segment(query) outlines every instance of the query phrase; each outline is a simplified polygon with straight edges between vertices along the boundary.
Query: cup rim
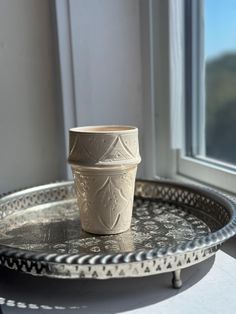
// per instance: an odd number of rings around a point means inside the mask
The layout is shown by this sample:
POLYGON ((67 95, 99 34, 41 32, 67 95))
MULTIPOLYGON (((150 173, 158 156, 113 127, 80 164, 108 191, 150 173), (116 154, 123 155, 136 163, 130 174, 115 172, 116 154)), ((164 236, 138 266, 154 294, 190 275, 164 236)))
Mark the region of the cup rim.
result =
POLYGON ((91 126, 86 126, 70 128, 70 132, 80 133, 89 134, 111 134, 120 133, 118 134, 126 133, 130 133, 137 132, 138 130, 138 128, 134 126, 126 125, 95 125, 91 126))

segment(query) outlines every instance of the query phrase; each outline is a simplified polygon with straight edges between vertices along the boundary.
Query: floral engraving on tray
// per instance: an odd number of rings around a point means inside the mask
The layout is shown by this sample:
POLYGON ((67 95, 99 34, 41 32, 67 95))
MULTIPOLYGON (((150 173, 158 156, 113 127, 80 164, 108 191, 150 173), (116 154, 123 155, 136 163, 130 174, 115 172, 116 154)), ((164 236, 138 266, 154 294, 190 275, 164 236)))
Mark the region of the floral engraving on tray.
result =
POLYGON ((1 235, 0 243, 14 247, 20 247, 21 249, 64 254, 68 253, 73 254, 86 253, 117 253, 157 247, 163 247, 183 243, 194 238, 203 236, 208 234, 210 230, 204 221, 187 212, 180 206, 157 201, 139 199, 137 198, 134 203, 134 211, 131 228, 122 234, 98 236, 87 233, 81 230, 78 212, 78 208, 75 200, 67 201, 60 204, 50 205, 50 209, 46 206, 39 208, 35 208, 14 214, 7 217, 0 221, 1 235))

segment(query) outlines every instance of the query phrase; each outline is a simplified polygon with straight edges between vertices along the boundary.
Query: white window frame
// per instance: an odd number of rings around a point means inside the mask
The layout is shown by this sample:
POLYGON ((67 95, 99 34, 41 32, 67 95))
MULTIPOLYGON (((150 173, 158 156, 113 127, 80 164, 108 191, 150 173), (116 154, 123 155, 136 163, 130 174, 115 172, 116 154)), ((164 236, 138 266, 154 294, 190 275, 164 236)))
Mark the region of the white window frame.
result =
MULTIPOLYGON (((228 192, 236 193, 236 167, 228 165, 228 164, 208 158, 201 157, 206 153, 204 151, 205 143, 195 143, 194 139, 198 136, 201 139, 205 140, 205 132, 204 127, 199 127, 200 122, 205 125, 205 76, 205 61, 202 47, 200 47, 199 43, 204 44, 204 31, 203 27, 204 23, 201 19, 204 19, 204 0, 196 1, 188 0, 191 7, 187 9, 191 10, 191 34, 190 34, 192 41, 192 71, 194 71, 194 78, 192 78, 192 104, 191 104, 194 115, 198 120, 193 127, 193 136, 192 141, 194 148, 192 153, 195 157, 187 157, 184 150, 179 153, 177 168, 178 173, 187 176, 196 180, 228 191, 228 192), (198 148, 195 147, 199 144, 198 148)), ((185 101, 188 101, 187 96, 185 101)), ((185 88, 187 87, 185 82, 185 88)), ((194 120, 191 121, 194 124, 194 120)))
MULTIPOLYGON (((155 178, 161 177, 165 177, 208 185, 236 194, 236 167, 208 158, 203 158, 199 156, 192 157, 186 155, 185 149, 172 149, 171 139, 172 113, 173 107, 180 96, 177 91, 183 87, 183 93, 186 97, 186 91, 185 78, 186 72, 184 67, 185 53, 184 40, 185 26, 183 22, 185 1, 182 0, 170 1, 150 1, 151 23, 150 34, 151 32, 153 40, 152 59, 154 71, 152 78, 153 84, 153 100, 155 104, 156 116, 155 124, 156 134, 155 144, 156 146, 156 151, 153 157, 156 161, 155 169, 153 169, 156 174, 155 178)), ((202 17, 202 1, 192 1, 193 5, 192 9, 193 13, 191 34, 192 38, 192 46, 196 56, 193 58, 192 71, 197 71, 198 78, 204 80, 204 56, 201 54, 196 45, 196 40, 201 40, 202 32, 199 32, 199 20, 196 19, 196 11, 202 17)), ((191 105, 193 106, 194 115, 203 122, 205 121, 203 106, 199 106, 204 100, 203 88, 201 98, 199 92, 203 86, 197 86, 192 81, 192 95, 195 100, 191 105)), ((197 125, 193 128, 193 132, 204 132, 204 129, 198 130, 197 125)), ((203 142, 198 149, 202 154, 201 147, 205 147, 203 142)), ((191 139, 193 146, 197 145, 192 137, 191 139)), ((186 119, 186 113, 185 109, 182 113, 186 119)), ((191 149, 195 150, 196 146, 191 149)), ((202 138, 201 134, 197 134, 202 138)))

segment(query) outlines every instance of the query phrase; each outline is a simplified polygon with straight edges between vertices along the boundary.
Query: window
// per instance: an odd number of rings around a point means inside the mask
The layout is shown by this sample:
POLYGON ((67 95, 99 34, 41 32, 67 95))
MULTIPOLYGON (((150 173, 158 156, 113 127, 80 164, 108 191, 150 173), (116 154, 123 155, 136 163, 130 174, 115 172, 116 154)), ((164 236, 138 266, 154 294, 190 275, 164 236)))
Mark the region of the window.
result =
POLYGON ((228 0, 226 4, 221 1, 205 0, 204 8, 205 14, 205 73, 206 95, 205 99, 206 123, 206 147, 205 152, 206 156, 232 164, 236 166, 236 74, 236 0, 228 0))
POLYGON ((235 21, 236 7, 236 1, 228 1, 227 5, 220 1, 207 0, 195 1, 190 0, 185 2, 185 22, 184 27, 185 39, 185 146, 179 158, 178 171, 181 174, 205 183, 211 184, 235 193, 236 175, 236 147, 235 143, 236 137, 236 44, 236 25, 235 21))
POLYGON ((110 120, 118 124, 127 121, 139 126, 142 145, 142 160, 143 170, 140 176, 150 178, 158 176, 192 180, 221 188, 236 193, 236 149, 234 143, 236 128, 236 74, 234 74, 234 52, 236 48, 234 41, 236 0, 221 1, 209 0, 176 0, 172 1, 154 0, 144 1, 122 1, 120 12, 123 22, 117 19, 116 2, 112 3, 112 12, 107 4, 111 1, 105 1, 102 6, 96 1, 98 10, 94 10, 89 3, 84 8, 84 3, 75 1, 65 2, 56 2, 60 59, 61 67, 63 104, 66 130, 80 121, 82 125, 103 124, 110 120), (91 36, 88 36, 87 24, 83 22, 85 8, 88 16, 103 27, 90 28, 91 36), (100 30, 104 36, 104 43, 110 42, 110 35, 111 26, 116 35, 112 37, 112 44, 101 44, 100 30), (115 69, 103 65, 108 64, 103 52, 105 46, 111 64, 115 69), (137 13, 131 17, 125 14, 125 24, 122 16, 125 11, 137 13), (111 22, 111 14, 116 17, 116 24, 111 22), (104 82, 110 82, 113 88, 108 88, 104 82), (98 41, 93 40, 96 29, 98 41), (87 43, 92 54, 87 53, 87 43), (135 39, 131 45, 130 36, 135 39), (101 74, 104 79, 97 79, 101 74), (78 29, 81 34, 78 39, 78 29), (86 64, 94 65, 88 68, 86 64), (91 56, 94 61, 88 60, 91 56), (87 104, 91 105, 89 111, 87 104), (116 53, 120 54, 115 59, 116 53))

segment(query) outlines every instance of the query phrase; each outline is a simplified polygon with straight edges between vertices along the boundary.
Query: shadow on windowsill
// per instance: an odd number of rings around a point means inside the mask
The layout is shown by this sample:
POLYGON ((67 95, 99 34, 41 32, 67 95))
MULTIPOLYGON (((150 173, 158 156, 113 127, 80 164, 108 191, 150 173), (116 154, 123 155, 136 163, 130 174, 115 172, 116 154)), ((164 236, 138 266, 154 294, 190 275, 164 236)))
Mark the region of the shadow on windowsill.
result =
POLYGON ((79 313, 94 313, 98 314, 111 313, 118 313, 144 307, 150 305, 155 304, 176 295, 198 283, 210 270, 214 263, 214 256, 204 262, 182 270, 183 287, 179 290, 173 289, 171 285, 172 273, 167 273, 143 278, 113 279, 103 281, 95 280, 68 280, 52 279, 40 277, 35 277, 21 273, 0 268, 0 303, 12 306, 17 307, 17 313, 21 313, 20 306, 25 313, 30 312, 34 309, 38 309, 37 313, 46 310, 51 309, 50 313, 58 313, 59 308, 61 313, 67 313, 71 310, 79 310, 79 313))
POLYGON ((223 244, 221 248, 222 251, 234 258, 236 258, 236 236, 234 236, 234 237, 230 239, 223 244))

